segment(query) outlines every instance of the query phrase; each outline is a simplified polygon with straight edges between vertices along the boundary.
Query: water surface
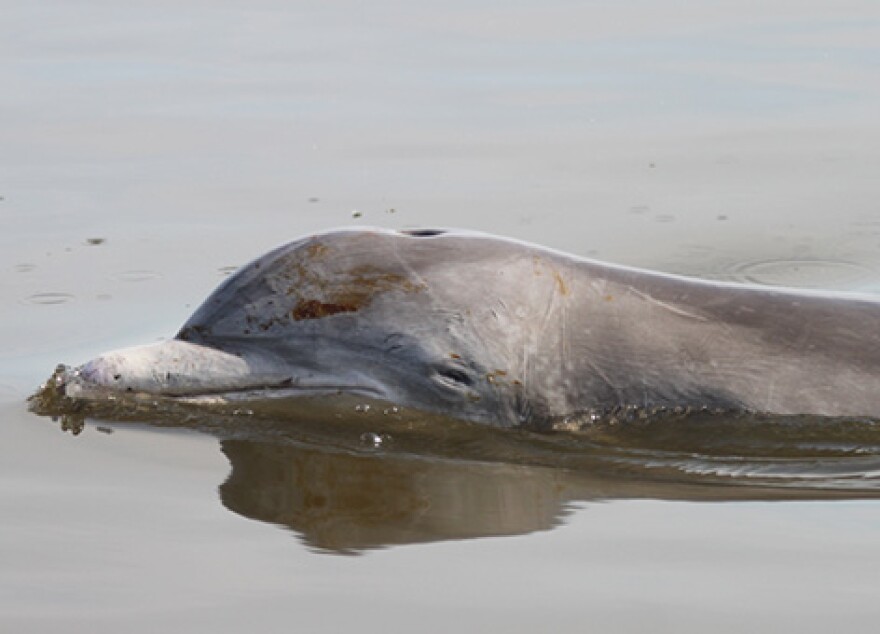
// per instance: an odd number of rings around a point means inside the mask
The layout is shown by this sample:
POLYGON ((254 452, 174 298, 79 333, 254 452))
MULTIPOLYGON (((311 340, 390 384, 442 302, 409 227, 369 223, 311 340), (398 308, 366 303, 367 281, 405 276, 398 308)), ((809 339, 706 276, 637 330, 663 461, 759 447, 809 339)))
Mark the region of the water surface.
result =
POLYGON ((879 586, 874 433, 858 421, 815 439, 814 427, 725 429, 720 447, 701 434, 605 430, 589 439, 598 454, 520 435, 481 434, 419 419, 362 418, 352 407, 331 434, 317 415, 285 429, 259 424, 236 436, 228 425, 88 418, 77 436, 26 410, 25 399, 59 362, 79 363, 104 350, 171 336, 205 295, 236 266, 301 233, 354 223, 394 227, 457 226, 517 237, 586 256, 718 279, 873 292, 880 290, 880 224, 877 205, 880 15, 874 3, 763 3, 759 11, 734 2, 526 3, 457 3, 431 6, 349 2, 309 6, 269 1, 104 4, 84 2, 5 3, 0 141, 0 504, 5 511, 0 541, 0 625, 11 631, 290 631, 536 631, 732 631, 776 629, 874 631, 879 586), (731 485, 730 457, 746 455, 748 486, 731 485), (590 461, 611 448, 642 463, 590 461), (395 441, 376 447, 369 433, 389 434, 395 441), (660 462, 648 470, 645 450, 660 462))

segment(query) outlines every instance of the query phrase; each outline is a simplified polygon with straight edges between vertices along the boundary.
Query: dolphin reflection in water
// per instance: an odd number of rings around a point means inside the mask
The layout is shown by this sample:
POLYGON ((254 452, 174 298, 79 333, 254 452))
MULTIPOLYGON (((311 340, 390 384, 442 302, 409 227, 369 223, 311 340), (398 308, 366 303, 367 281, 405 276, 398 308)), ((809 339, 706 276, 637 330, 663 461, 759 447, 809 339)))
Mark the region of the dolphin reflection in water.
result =
MULTIPOLYGON (((707 412, 620 424, 599 423, 578 433, 553 433, 500 429, 403 410, 386 413, 378 407, 355 413, 352 399, 302 398, 294 418, 285 410, 260 409, 244 414, 201 407, 174 407, 164 414, 150 408, 77 410, 76 414, 94 418, 149 422, 158 427, 192 427, 216 435, 232 469, 218 491, 226 508, 247 518, 286 527, 317 552, 352 554, 388 546, 522 534, 550 530, 563 524, 573 507, 603 500, 640 499, 702 502, 764 500, 863 499, 880 497, 880 437, 871 422, 719 416, 707 412)), ((120 422, 96 424, 105 433, 109 424, 123 432, 120 422)))
MULTIPOLYGON (((835 460, 824 457, 821 469, 813 459, 778 461, 774 475, 772 461, 712 458, 652 452, 653 470, 641 456, 629 464, 613 462, 611 455, 594 455, 592 468, 583 463, 576 469, 495 462, 441 459, 390 452, 372 455, 327 447, 230 438, 220 444, 233 469, 219 490, 223 505, 242 516, 291 528, 309 546, 324 552, 355 553, 374 548, 457 539, 515 535, 550 530, 563 524, 573 505, 612 499, 656 499, 673 501, 802 500, 880 497, 880 489, 860 477, 827 469, 835 460), (724 467, 733 475, 723 476, 724 467)), ((848 464, 848 470, 880 467, 876 455, 869 463, 848 464)))

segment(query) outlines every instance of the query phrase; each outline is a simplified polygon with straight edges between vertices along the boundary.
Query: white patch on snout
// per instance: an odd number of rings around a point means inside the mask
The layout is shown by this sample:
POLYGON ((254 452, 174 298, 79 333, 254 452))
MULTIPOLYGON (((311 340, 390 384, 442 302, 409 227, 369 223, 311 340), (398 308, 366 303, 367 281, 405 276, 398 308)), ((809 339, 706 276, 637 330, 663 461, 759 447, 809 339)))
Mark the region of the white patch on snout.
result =
POLYGON ((246 360, 238 356, 209 347, 176 340, 155 344, 128 348, 106 353, 83 365, 79 370, 81 378, 91 383, 117 390, 174 395, 243 388, 273 378, 253 369, 246 360))

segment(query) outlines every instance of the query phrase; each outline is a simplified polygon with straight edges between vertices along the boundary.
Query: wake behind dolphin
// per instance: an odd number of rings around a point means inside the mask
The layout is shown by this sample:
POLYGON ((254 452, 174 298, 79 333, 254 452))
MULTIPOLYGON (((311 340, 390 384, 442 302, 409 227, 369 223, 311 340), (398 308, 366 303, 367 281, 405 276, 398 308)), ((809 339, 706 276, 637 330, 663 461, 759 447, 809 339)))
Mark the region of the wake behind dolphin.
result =
POLYGON ((543 428, 566 421, 584 422, 618 416, 648 417, 662 412, 709 411, 866 418, 880 417, 880 301, 864 297, 709 282, 595 262, 519 241, 460 231, 337 230, 299 239, 257 258, 219 286, 170 341, 106 353, 75 369, 58 371, 49 387, 73 400, 101 399, 124 393, 157 395, 188 403, 239 402, 343 392, 495 426, 543 428))

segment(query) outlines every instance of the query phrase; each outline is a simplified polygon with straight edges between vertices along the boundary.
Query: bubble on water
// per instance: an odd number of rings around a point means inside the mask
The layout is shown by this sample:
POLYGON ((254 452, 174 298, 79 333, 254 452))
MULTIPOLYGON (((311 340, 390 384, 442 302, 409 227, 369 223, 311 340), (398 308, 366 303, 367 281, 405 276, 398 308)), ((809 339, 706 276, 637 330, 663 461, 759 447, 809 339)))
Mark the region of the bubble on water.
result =
POLYGON ((400 409, 396 406, 391 406, 393 407, 386 408, 383 410, 383 414, 386 415, 391 415, 399 413, 400 409))
POLYGON ((369 412, 370 408, 370 404, 359 404, 355 406, 355 411, 361 413, 365 413, 369 412))
POLYGON ((49 292, 37 293, 29 296, 23 300, 27 303, 35 305, 53 305, 69 303, 75 299, 74 295, 65 293, 49 292))

